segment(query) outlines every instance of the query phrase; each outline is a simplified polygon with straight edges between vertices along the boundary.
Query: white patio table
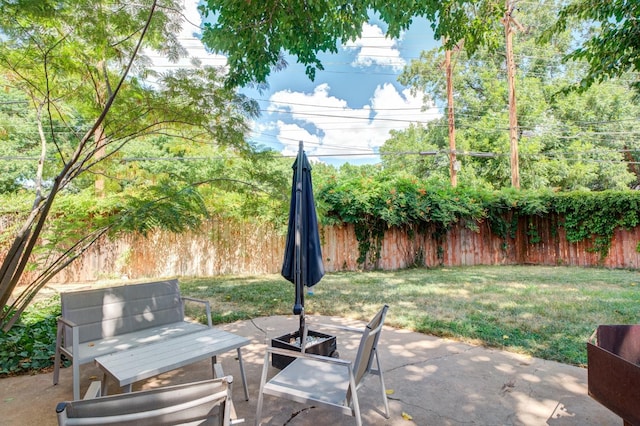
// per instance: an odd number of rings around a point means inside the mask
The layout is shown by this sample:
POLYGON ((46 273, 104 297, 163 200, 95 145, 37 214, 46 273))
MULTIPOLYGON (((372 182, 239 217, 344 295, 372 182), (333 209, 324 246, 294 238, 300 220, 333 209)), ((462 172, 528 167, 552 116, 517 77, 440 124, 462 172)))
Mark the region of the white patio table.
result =
POLYGON ((248 345, 250 342, 247 338, 214 328, 209 328, 202 331, 191 333, 164 341, 117 352, 96 358, 95 363, 106 374, 102 383, 103 391, 105 396, 107 376, 116 381, 124 392, 130 392, 133 383, 209 358, 212 358, 212 369, 213 377, 216 378, 216 356, 225 352, 236 349, 244 388, 245 398, 249 399, 241 351, 241 347, 248 345))

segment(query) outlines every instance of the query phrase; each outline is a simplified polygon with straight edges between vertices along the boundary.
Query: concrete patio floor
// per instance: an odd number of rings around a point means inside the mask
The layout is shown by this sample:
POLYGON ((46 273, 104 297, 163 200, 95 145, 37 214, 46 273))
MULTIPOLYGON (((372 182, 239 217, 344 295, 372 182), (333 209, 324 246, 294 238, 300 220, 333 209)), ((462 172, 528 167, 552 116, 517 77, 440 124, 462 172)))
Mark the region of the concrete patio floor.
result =
MULTIPOLYGON (((394 391, 389 396, 390 418, 385 420, 376 377, 369 377, 359 393, 364 423, 372 425, 415 425, 428 426, 451 425, 548 425, 557 426, 622 425, 621 419, 587 395, 587 370, 581 368, 392 328, 385 327, 378 347, 387 390, 394 391)), ((61 373, 60 384, 52 386, 52 373, 0 379, 0 424, 5 426, 22 425, 57 425, 55 410, 56 403, 72 398, 71 368, 64 368, 61 373)), ((248 337, 252 343, 242 349, 251 400, 245 402, 235 351, 218 357, 226 373, 234 376, 233 400, 239 417, 244 418, 247 425, 253 425, 266 340, 297 330, 298 316, 275 316, 220 325, 221 329, 248 337)), ((266 397, 262 424, 295 426, 310 425, 356 425, 354 418, 322 409, 266 397)), ((211 377, 211 363, 203 361, 133 385, 136 390, 200 380, 211 377)), ((354 358, 358 338, 347 332, 321 328, 320 323, 362 327, 364 322, 332 317, 311 316, 307 322, 311 329, 336 335, 340 358, 354 358)), ((101 379, 101 371, 92 365, 81 366, 81 393, 87 389, 90 380, 101 379)), ((109 385, 111 394, 120 392, 113 383, 109 385)))

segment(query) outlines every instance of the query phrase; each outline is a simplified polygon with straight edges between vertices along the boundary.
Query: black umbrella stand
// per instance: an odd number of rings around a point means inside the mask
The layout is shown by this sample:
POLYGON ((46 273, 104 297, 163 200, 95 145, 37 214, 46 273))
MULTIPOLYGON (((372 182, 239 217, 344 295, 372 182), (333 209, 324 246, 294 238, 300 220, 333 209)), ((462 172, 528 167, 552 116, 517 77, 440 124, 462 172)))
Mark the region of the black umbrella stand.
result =
MULTIPOLYGON (((293 166, 293 175, 291 201, 289 213, 289 223, 282 272, 283 277, 292 282, 295 288, 295 301, 292 314, 299 316, 299 325, 298 330, 272 340, 272 346, 282 348, 327 356, 337 356, 337 346, 335 336, 308 330, 305 325, 304 296, 305 287, 311 287, 318 283, 324 275, 320 242, 311 177, 311 166, 304 152, 302 140, 299 144, 299 152, 293 166), (312 337, 312 342, 307 343, 307 337, 312 337)), ((291 362, 294 358, 273 354, 272 365, 278 368, 283 368, 291 362)))

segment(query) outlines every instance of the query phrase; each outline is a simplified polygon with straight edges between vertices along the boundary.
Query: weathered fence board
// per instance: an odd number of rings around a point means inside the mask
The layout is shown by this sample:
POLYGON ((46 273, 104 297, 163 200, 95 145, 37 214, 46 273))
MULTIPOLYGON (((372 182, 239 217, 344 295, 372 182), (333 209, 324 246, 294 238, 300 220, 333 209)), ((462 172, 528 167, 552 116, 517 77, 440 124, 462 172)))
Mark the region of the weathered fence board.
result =
MULTIPOLYGON (((520 218, 514 238, 501 238, 493 234, 487 222, 479 223, 477 232, 456 225, 438 241, 433 237, 433 230, 407 232, 396 228, 387 229, 377 261, 371 257, 363 264, 358 264, 359 250, 352 225, 325 227, 321 229, 324 262, 326 271, 349 271, 374 268, 391 270, 414 266, 439 266, 521 264, 590 266, 603 266, 613 268, 640 268, 640 254, 636 249, 640 240, 640 227, 630 230, 618 229, 613 237, 609 254, 603 259, 591 250, 590 242, 568 243, 564 228, 556 226, 560 219, 552 217, 520 218)), ((286 239, 270 225, 242 224, 212 219, 197 233, 174 234, 160 231, 150 233, 146 239, 140 235, 128 235, 116 240, 103 239, 55 278, 55 282, 86 282, 104 279, 163 277, 170 276, 210 276, 224 274, 264 274, 279 273, 286 239)), ((8 222, 2 221, 0 226, 8 226, 8 222)))

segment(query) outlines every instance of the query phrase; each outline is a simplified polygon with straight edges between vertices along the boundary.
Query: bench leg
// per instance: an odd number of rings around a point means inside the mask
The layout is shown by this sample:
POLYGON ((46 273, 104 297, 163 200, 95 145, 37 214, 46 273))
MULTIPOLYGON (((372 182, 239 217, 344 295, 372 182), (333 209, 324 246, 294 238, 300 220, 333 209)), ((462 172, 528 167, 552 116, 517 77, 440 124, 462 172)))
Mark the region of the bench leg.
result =
POLYGON ((249 399, 247 383, 244 369, 244 365, 241 352, 241 348, 237 348, 237 352, 240 369, 246 401, 249 401, 249 399))
POLYGON ((89 399, 94 399, 99 397, 103 395, 101 390, 102 386, 102 383, 98 381, 92 381, 90 384, 88 389, 83 398, 84 400, 89 399))
POLYGON ((73 390, 74 400, 80 400, 80 363, 73 361, 72 362, 73 385, 73 390))
POLYGON ((108 395, 107 382, 107 374, 105 373, 103 373, 103 377, 101 383, 101 394, 102 396, 106 396, 108 395))
POLYGON ((221 364, 217 363, 215 363, 214 366, 214 374, 213 378, 221 378, 225 376, 223 369, 221 364))
POLYGON ((62 330, 60 324, 58 324, 58 328, 56 334, 56 342, 55 353, 54 364, 53 385, 57 385, 59 381, 59 373, 61 365, 61 353, 60 348, 62 344, 62 330))

